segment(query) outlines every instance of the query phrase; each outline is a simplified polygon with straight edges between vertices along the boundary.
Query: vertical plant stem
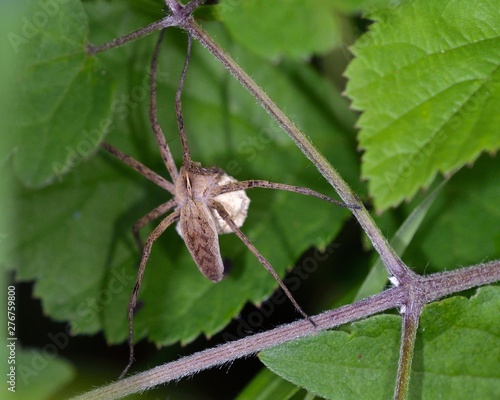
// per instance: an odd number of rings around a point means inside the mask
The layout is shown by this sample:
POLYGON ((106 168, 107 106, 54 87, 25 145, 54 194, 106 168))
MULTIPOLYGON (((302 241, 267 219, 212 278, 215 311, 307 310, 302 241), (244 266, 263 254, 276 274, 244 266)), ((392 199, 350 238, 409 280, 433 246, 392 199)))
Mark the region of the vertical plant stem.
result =
POLYGON ((226 69, 256 98, 261 105, 280 125, 288 134, 307 158, 311 161, 335 190, 344 202, 351 205, 360 205, 360 210, 352 210, 355 216, 375 247, 387 269, 402 281, 412 273, 403 263, 391 247, 374 222, 370 215, 356 195, 339 174, 328 162, 300 130, 279 108, 272 100, 230 56, 191 18, 181 26, 186 29, 223 64, 226 69))
POLYGON ((417 331, 419 322, 419 318, 422 311, 423 305, 415 306, 415 302, 411 302, 410 305, 403 316, 403 320, 401 338, 400 355, 398 365, 397 380, 394 395, 394 400, 405 400, 407 397, 411 372, 411 368, 417 331))

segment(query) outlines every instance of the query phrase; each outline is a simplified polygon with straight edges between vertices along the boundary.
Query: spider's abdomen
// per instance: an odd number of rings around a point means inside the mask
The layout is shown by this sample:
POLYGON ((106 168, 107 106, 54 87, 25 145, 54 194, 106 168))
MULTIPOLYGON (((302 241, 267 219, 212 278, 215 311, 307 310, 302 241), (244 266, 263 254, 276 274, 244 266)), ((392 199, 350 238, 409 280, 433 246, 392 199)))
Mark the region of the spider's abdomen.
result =
POLYGON ((203 201, 188 200, 181 209, 179 225, 183 239, 192 257, 202 274, 212 281, 217 282, 222 279, 224 270, 219 247, 218 236, 216 225, 208 207, 203 201))

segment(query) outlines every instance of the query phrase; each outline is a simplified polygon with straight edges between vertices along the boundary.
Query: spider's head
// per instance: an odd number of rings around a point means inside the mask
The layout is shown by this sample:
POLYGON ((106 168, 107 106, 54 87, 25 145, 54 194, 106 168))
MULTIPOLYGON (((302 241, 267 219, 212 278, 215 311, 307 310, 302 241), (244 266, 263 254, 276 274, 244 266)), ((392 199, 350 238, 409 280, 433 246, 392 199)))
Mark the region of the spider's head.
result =
POLYGON ((209 200, 211 189, 215 184, 217 172, 206 168, 197 167, 196 165, 187 166, 183 165, 180 170, 176 183, 176 198, 179 204, 180 205, 184 204, 187 199, 204 201, 209 200))

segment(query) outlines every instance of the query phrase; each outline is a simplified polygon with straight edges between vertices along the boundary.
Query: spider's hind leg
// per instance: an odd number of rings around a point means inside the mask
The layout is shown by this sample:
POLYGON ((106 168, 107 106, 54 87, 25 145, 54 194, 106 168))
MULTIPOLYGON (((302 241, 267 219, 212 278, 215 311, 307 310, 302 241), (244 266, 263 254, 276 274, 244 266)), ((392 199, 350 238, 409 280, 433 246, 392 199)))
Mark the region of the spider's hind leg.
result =
POLYGON ((216 201, 211 201, 209 204, 211 208, 215 209, 217 212, 231 228, 238 237, 255 256, 261 264, 274 278, 298 312, 314 326, 316 326, 316 324, 308 314, 306 314, 296 301, 291 293, 269 262, 257 249, 243 232, 236 225, 222 205, 216 201))

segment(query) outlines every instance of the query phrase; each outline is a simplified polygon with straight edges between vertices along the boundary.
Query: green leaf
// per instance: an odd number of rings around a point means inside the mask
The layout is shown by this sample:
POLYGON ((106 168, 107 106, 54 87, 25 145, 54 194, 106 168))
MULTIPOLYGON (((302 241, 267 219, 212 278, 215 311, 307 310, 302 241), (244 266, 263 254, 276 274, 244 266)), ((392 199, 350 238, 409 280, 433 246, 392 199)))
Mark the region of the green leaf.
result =
MULTIPOLYGON (((0 63, 0 91, 3 95, 0 98, 0 138, 0 165, 3 169, 0 175, 0 191, 3 195, 0 201, 0 259, 4 260, 6 257, 5 248, 5 241, 12 240, 11 231, 11 227, 14 223, 12 210, 14 209, 15 202, 12 195, 13 192, 9 175, 5 172, 10 169, 6 164, 12 150, 12 138, 8 133, 13 125, 20 116, 16 114, 12 108, 12 99, 13 95, 16 91, 16 74, 20 66, 20 59, 15 55, 15 51, 9 40, 2 40, 0 43, 0 52, 4 62, 0 63)), ((0 37, 9 39, 17 27, 17 23, 24 14, 24 5, 19 2, 13 0, 2 4, 2 11, 0 14, 0 37)))
POLYGON ((448 174, 467 163, 474 162, 483 151, 494 151, 500 146, 500 137, 497 132, 500 121, 498 110, 500 106, 500 54, 497 50, 500 43, 500 8, 498 1, 439 1, 417 0, 375 12, 368 17, 376 21, 365 35, 358 40, 353 49, 356 58, 350 65, 346 73, 349 78, 347 93, 353 100, 353 107, 364 112, 357 123, 361 129, 359 136, 360 145, 364 150, 362 173, 369 182, 369 189, 378 210, 399 204, 402 200, 411 198, 419 189, 430 184, 438 172, 448 174))
POLYGON ((60 357, 56 358, 57 353, 57 348, 53 343, 41 349, 32 348, 30 349, 16 348, 16 396, 25 399, 40 400, 51 399, 75 377, 75 371, 71 364, 60 357))
POLYGON ((238 396, 235 400, 287 400, 291 398, 300 390, 300 388, 274 374, 269 369, 262 369, 252 380, 238 396))
POLYGON ((323 332, 312 337, 293 342, 262 352, 259 357, 263 363, 275 373, 303 388, 322 397, 341 399, 375 399, 390 398, 397 367, 397 356, 400 319, 395 316, 377 316, 363 322, 352 324, 353 330, 351 334, 344 332, 323 332))
MULTIPOLYGON (((427 306, 422 314, 414 356, 409 399, 463 399, 480 398, 486 400, 497 399, 500 395, 500 371, 497 366, 500 356, 500 321, 497 317, 500 311, 500 287, 483 287, 469 300, 463 297, 453 297, 427 306)), ((284 378, 324 398, 345 400, 384 399, 391 398, 396 375, 399 347, 401 317, 381 314, 353 324, 351 333, 336 331, 325 332, 262 352, 260 358, 268 368, 284 378)))
POLYGON ((98 65, 93 57, 85 55, 88 31, 87 18, 80 1, 73 0, 62 3, 56 2, 43 3, 31 0, 27 4, 21 25, 8 37, 22 61, 22 67, 17 73, 16 114, 20 116, 10 131, 11 145, 3 151, 9 152, 16 148, 13 165, 16 173, 25 185, 36 187, 47 185, 72 170, 80 163, 94 153, 99 142, 106 134, 110 120, 112 81, 98 65))
POLYGON ((336 0, 336 6, 340 9, 346 12, 350 12, 350 13, 362 11, 364 13, 368 10, 372 10, 376 8, 387 7, 387 4, 392 4, 390 0, 336 0))
POLYGON ((235 40, 246 46, 260 56, 271 59, 286 55, 295 58, 305 57, 317 52, 321 53, 330 50, 340 43, 340 19, 334 7, 335 2, 330 0, 291 0, 276 2, 261 0, 250 0, 235 3, 231 0, 222 0, 221 5, 221 12, 225 25, 235 40))
POLYGON ((122 265, 125 259, 133 259, 135 253, 130 242, 115 239, 119 223, 115 222, 129 211, 129 204, 109 201, 110 194, 137 201, 141 199, 140 185, 123 179, 103 160, 82 165, 63 182, 40 190, 17 189, 17 215, 15 229, 12 233, 15 240, 6 243, 12 246, 8 265, 16 271, 19 280, 37 280, 34 291, 35 296, 42 298, 44 312, 59 321, 70 320, 73 332, 96 333, 101 327, 101 312, 110 301, 114 305, 119 295, 123 296, 122 306, 126 307, 129 290, 135 279, 135 272, 131 264, 129 270, 115 271, 116 265, 122 265))
MULTIPOLYGON (((55 319, 69 321, 73 333, 95 333, 103 329, 108 342, 115 343, 125 340, 128 334, 126 315, 128 302, 135 280, 139 255, 132 238, 131 229, 135 221, 172 196, 108 155, 101 152, 81 164, 61 182, 39 190, 17 188, 16 242, 11 245, 8 266, 16 270, 18 280, 37 280, 34 295, 41 298, 45 313, 55 319)), ((217 164, 239 180, 254 178, 307 186, 333 196, 333 191, 287 137, 255 102, 201 46, 195 45, 183 96, 184 121, 193 158, 207 165, 217 164)), ((244 246, 232 235, 220 236, 222 255, 233 265, 229 275, 217 286, 199 274, 175 228, 171 227, 154 245, 139 296, 142 306, 135 316, 136 339, 147 337, 161 346, 178 341, 189 342, 201 334, 213 335, 224 327, 248 301, 259 303, 270 295, 277 284, 244 246)), ((347 179, 357 179, 356 155, 353 141, 346 134, 345 122, 340 122, 336 115, 352 115, 336 93, 314 71, 296 63, 289 63, 280 69, 247 56, 216 26, 208 26, 220 42, 233 47, 232 51, 281 106, 288 110, 298 124, 311 132, 314 141, 331 159, 339 159, 339 170, 347 172, 347 179), (321 108, 314 107, 314 100, 329 105, 321 108)), ((337 233, 349 214, 347 210, 313 198, 278 191, 253 190, 248 193, 252 200, 248 218, 242 229, 281 275, 311 246, 325 247, 337 233)), ((148 71, 156 34, 118 49, 99 55, 99 64, 116 79, 116 92, 113 104, 114 117, 109 126, 108 142, 166 176, 147 116, 149 103, 148 71)), ((181 158, 173 101, 186 50, 186 35, 170 29, 160 54, 158 100, 158 112, 160 123, 176 157, 181 158)), ((149 15, 129 15, 124 6, 102 2, 85 4, 91 19, 92 43, 101 43, 149 23, 149 15), (120 22, 116 24, 102 23, 111 20, 120 22)), ((143 239, 151 231, 152 225, 141 232, 143 239)))
POLYGON ((497 205, 500 194, 500 187, 498 183, 498 177, 500 173, 500 165, 497 157, 490 157, 485 155, 476 162, 473 168, 464 168, 451 178, 430 210, 409 251, 415 251, 417 247, 422 249, 424 255, 419 257, 418 262, 422 265, 428 265, 437 270, 448 269, 461 265, 468 265, 500 258, 500 212, 497 205))

